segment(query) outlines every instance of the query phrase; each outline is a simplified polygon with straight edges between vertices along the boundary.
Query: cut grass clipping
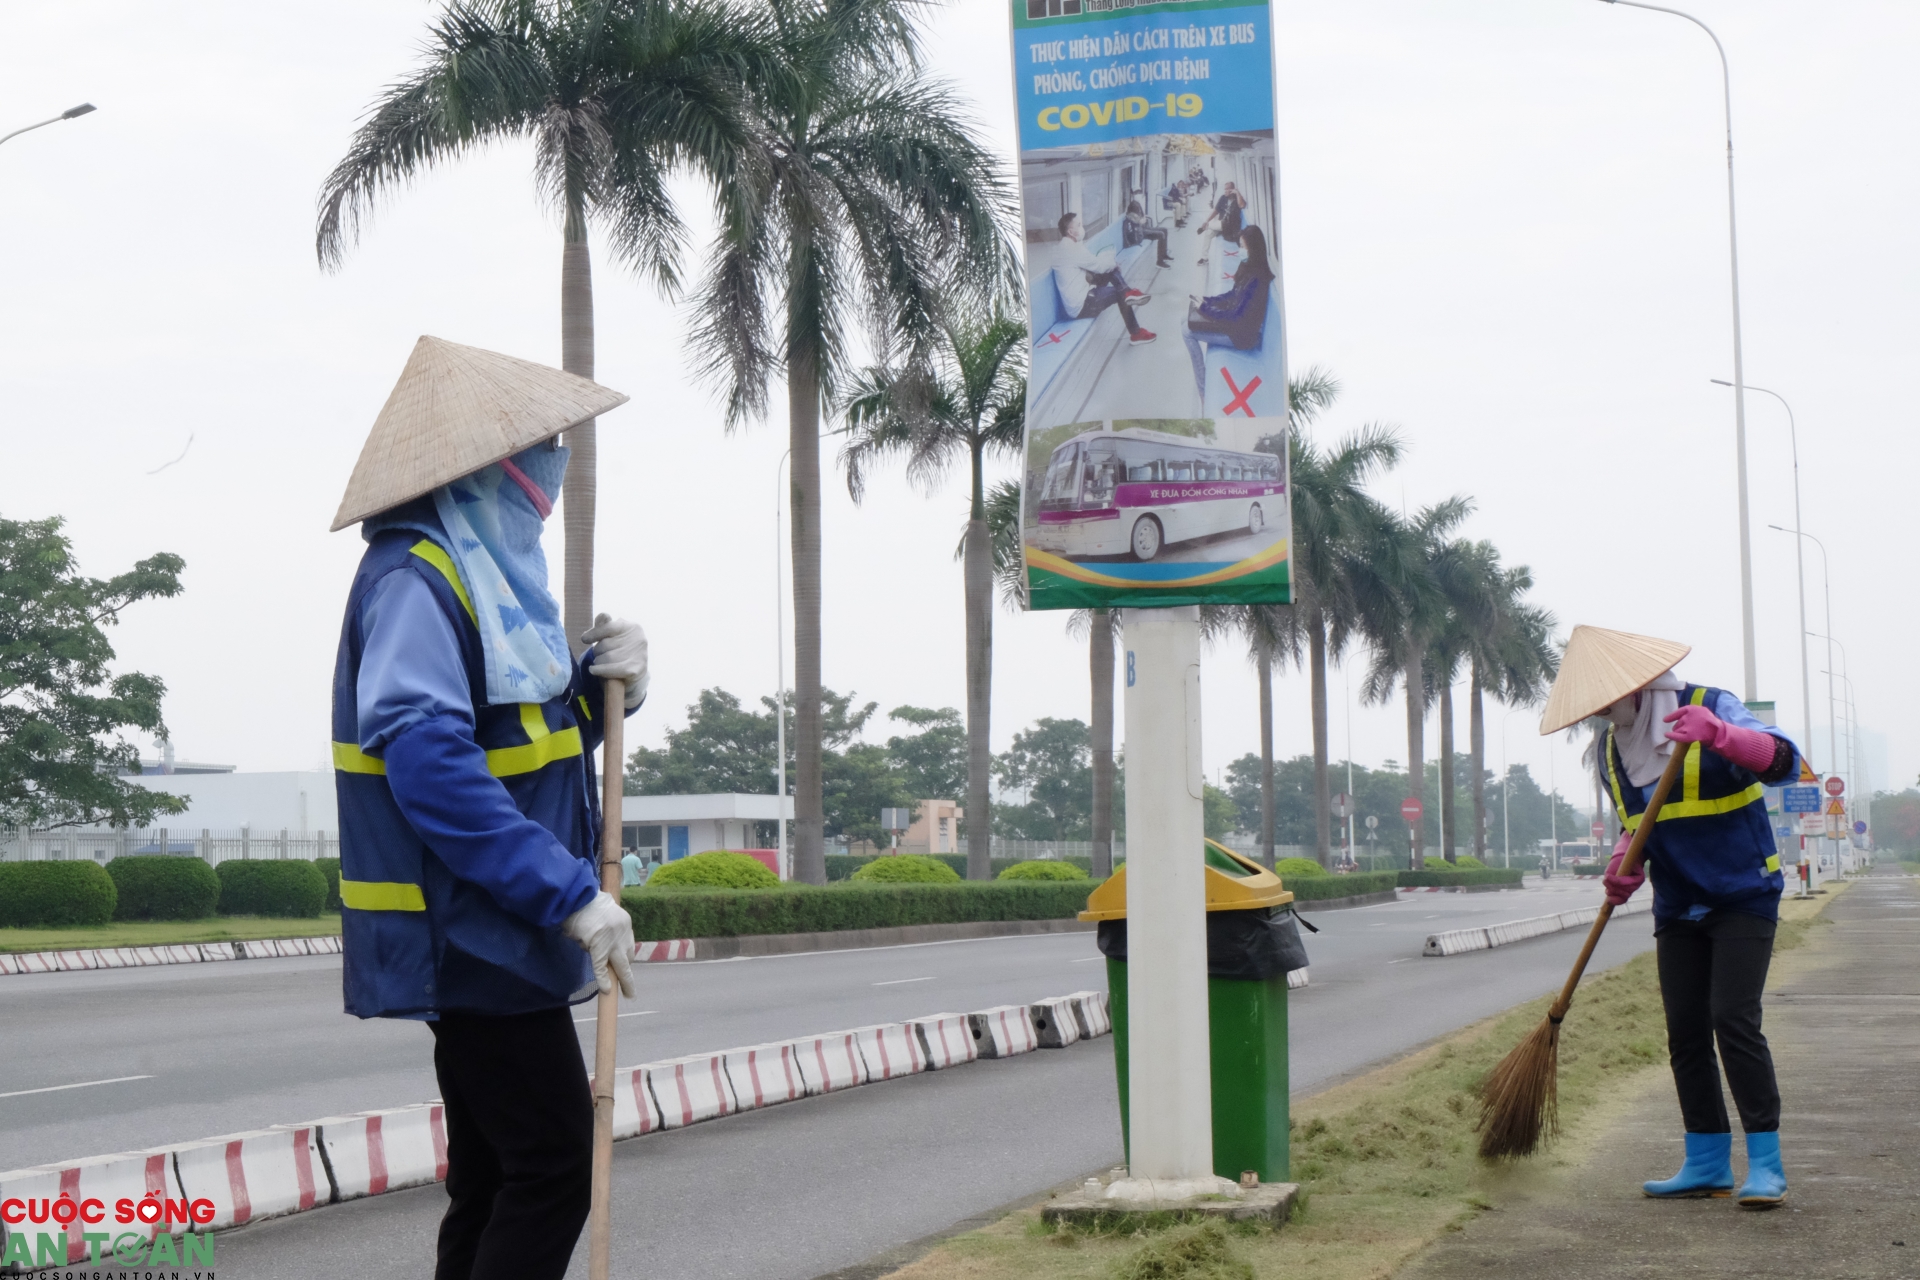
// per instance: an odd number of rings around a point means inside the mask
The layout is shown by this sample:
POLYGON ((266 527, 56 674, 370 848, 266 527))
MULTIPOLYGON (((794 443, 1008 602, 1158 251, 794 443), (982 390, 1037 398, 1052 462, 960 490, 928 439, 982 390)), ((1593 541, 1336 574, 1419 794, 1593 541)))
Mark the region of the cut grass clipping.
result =
MULTIPOLYGON (((1551 1145, 1531 1161, 1487 1163, 1477 1157, 1478 1090, 1489 1070, 1544 1014, 1550 995, 1464 1030, 1447 1040, 1341 1086, 1293 1102, 1292 1176, 1303 1192, 1292 1223, 1277 1231, 1248 1224, 1229 1228, 1187 1226, 1104 1235, 1046 1227, 1035 1208, 1015 1213, 988 1228, 956 1237, 896 1274, 893 1280, 1130 1280, 1136 1277, 1355 1280, 1386 1275, 1443 1232, 1460 1229, 1504 1187, 1522 1182, 1561 1157, 1551 1145)), ((1577 1140, 1582 1119, 1600 1102, 1626 1090, 1665 1087, 1664 1022, 1651 953, 1584 980, 1561 1035, 1559 1097, 1562 1123, 1577 1140)), ((1775 950, 1798 946, 1810 924, 1783 912, 1775 950)))

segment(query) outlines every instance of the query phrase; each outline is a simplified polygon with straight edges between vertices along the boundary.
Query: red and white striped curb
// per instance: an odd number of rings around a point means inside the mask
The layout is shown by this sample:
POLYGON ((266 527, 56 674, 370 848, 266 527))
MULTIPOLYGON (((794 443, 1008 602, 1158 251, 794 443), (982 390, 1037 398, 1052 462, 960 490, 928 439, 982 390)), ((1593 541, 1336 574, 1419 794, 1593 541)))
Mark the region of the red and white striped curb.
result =
POLYGON ((799 1069, 796 1046, 792 1043, 777 1043, 729 1050, 722 1056, 727 1074, 741 1109, 756 1109, 806 1097, 805 1083, 799 1069))
MULTIPOLYGON (((1422 951, 1425 956, 1447 956, 1489 949, 1566 930, 1590 926, 1599 915, 1598 905, 1570 911, 1477 927, 1446 931, 1429 936, 1422 951)), ((1631 900, 1613 910, 1612 917, 1644 914, 1651 910, 1651 896, 1631 900)))
MULTIPOLYGON (((1399 886, 1396 892, 1405 893, 1413 893, 1458 892, 1469 886, 1452 885, 1450 886, 1399 886)), ((1494 891, 1521 891, 1523 886, 1516 884, 1502 884, 1494 891)), ((1483 890, 1486 886, 1472 886, 1483 890)))
POLYGON ((638 962, 661 962, 691 960, 695 959, 695 939, 674 939, 661 941, 641 941, 636 943, 634 959, 638 962))
POLYGON ((1028 1009, 1030 1021, 1035 1031, 1038 1046, 1048 1048, 1060 1048, 1078 1042, 1081 1037, 1080 1027, 1072 997, 1056 997, 1033 1003, 1028 1009))
POLYGON ((0 952, 0 974, 13 975, 100 970, 249 959, 341 954, 341 939, 337 936, 325 936, 220 942, 13 953, 0 952))
POLYGON ((314 1122, 321 1137, 334 1200, 344 1201, 444 1180, 447 1166, 447 1143, 444 1105, 434 1103, 338 1116, 314 1122))
POLYGON ((865 1065, 867 1081, 886 1080, 919 1073, 927 1069, 927 1060, 917 1035, 903 1023, 888 1023, 859 1028, 853 1032, 856 1046, 865 1065))
POLYGON ((253 1131, 212 1138, 173 1149, 176 1178, 188 1201, 211 1200, 215 1212, 210 1221, 196 1222, 197 1229, 218 1230, 310 1209, 332 1197, 319 1152, 317 1129, 310 1126, 253 1131))
MULTIPOLYGON (((437 1101, 222 1136, 180 1145, 0 1172, 0 1200, 101 1202, 110 1221, 119 1202, 172 1201, 175 1230, 216 1231, 334 1203, 445 1180, 448 1160, 444 1106, 437 1101), (200 1221, 182 1219, 189 1205, 199 1205, 200 1221)), ((1112 1031, 1105 993, 1081 992, 1027 1006, 1002 1006, 972 1014, 953 1013, 618 1069, 614 1091, 614 1137, 624 1139, 876 1081, 1036 1050, 1041 1044, 1032 1009, 1043 1009, 1050 1023, 1074 1029, 1073 1040, 1049 1035, 1062 1044, 1112 1031)), ((0 1224, 0 1239, 41 1229, 58 1233, 61 1223, 0 1224)), ((83 1261, 86 1243, 78 1231, 69 1235, 68 1265, 83 1261)), ((152 1237, 156 1223, 113 1225, 115 1236, 129 1231, 152 1237)))
POLYGON ((968 1015, 969 1027, 978 1046, 980 1058, 1002 1058, 1035 1050, 1040 1047, 1029 1006, 1007 1005, 968 1015))
POLYGON ((706 1054, 642 1066, 658 1105, 664 1128, 672 1129, 731 1114, 740 1110, 725 1069, 723 1054, 706 1054))

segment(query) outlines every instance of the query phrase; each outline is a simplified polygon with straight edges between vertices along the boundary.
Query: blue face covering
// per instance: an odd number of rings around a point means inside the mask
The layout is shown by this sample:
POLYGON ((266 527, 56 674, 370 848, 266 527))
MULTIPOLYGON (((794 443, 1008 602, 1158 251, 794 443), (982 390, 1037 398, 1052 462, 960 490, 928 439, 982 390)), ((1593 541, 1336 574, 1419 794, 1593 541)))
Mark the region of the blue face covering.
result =
MULTIPOLYGON (((544 519, 533 500, 499 463, 433 491, 432 497, 462 581, 472 601, 481 638, 488 704, 547 701, 563 692, 572 678, 572 661, 556 601, 548 589, 547 566, 540 540, 544 519)), ((511 462, 546 495, 548 506, 559 495, 570 451, 540 445, 516 455, 511 462)))

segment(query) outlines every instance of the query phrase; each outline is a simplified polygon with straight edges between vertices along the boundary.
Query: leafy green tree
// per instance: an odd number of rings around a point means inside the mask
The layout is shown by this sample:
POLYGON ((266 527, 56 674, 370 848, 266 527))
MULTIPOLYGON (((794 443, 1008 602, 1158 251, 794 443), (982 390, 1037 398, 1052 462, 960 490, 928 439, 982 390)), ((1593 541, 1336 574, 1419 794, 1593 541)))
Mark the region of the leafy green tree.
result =
POLYGON ((17 521, 0 518, 0 823, 10 826, 56 827, 80 825, 145 826, 157 815, 184 811, 183 799, 124 781, 117 774, 139 772, 138 747, 118 735, 127 729, 166 737, 162 719, 163 681, 134 671, 114 676, 108 670, 115 655, 103 628, 117 622, 122 611, 141 600, 178 596, 184 560, 165 552, 136 563, 131 571, 105 580, 81 576, 60 519, 17 521))
POLYGON ((784 377, 790 438, 796 716, 796 877, 824 884, 821 688, 821 539, 820 418, 847 382, 856 326, 885 365, 895 351, 924 349, 934 341, 951 297, 990 297, 1018 274, 1012 250, 1009 192, 994 154, 974 138, 951 93, 923 72, 916 0, 772 0, 765 6, 781 71, 746 83, 756 156, 732 184, 741 208, 721 222, 719 244, 701 285, 695 359, 724 387, 729 426, 765 416, 770 382, 784 377))
POLYGON ((918 817, 918 799, 903 772, 886 747, 855 742, 841 751, 823 751, 825 832, 828 838, 844 837, 850 841, 866 841, 883 848, 890 846, 890 834, 880 825, 881 809, 892 807, 908 809, 910 818, 918 817))
POLYGON ((1238 810, 1233 798, 1225 791, 1209 783, 1204 783, 1203 826, 1205 836, 1218 840, 1238 829, 1238 810))
MULTIPOLYGON (((957 454, 966 456, 969 467, 969 518, 963 543, 967 680, 967 772, 964 810, 982 832, 990 830, 991 786, 990 712, 991 708, 993 556, 987 518, 984 467, 988 454, 1017 454, 1024 428, 1026 324, 997 311, 975 321, 949 315, 934 343, 914 349, 898 367, 873 367, 856 379, 846 403, 848 443, 841 454, 851 494, 860 500, 868 468, 884 457, 904 458, 909 477, 930 484, 942 477, 957 454)), ((991 874, 988 841, 969 843, 969 879, 988 879, 991 874)))
MULTIPOLYGON (((560 286, 562 367, 590 379, 595 372, 589 222, 598 225, 618 260, 672 291, 686 234, 667 186, 674 168, 691 165, 717 184, 726 221, 730 195, 758 158, 740 102, 744 82, 776 76, 763 24, 743 7, 698 0, 453 0, 431 26, 419 66, 380 96, 321 189, 315 247, 323 267, 336 270, 381 199, 410 185, 424 172, 507 139, 533 140, 536 185, 561 218, 563 241, 560 286)), ((597 449, 595 424, 590 421, 567 432, 572 451, 565 486, 565 629, 574 647, 591 621, 597 449)))
POLYGON ((951 799, 960 796, 968 778, 968 728, 955 708, 930 709, 904 705, 891 711, 890 719, 914 726, 919 732, 889 738, 886 746, 905 783, 916 799, 951 799))
POLYGON ((1470 681, 1470 755, 1476 856, 1486 859, 1488 843, 1485 736, 1484 696, 1491 696, 1509 707, 1533 704, 1544 697, 1558 669, 1558 652, 1552 636, 1557 622, 1551 611, 1527 603, 1523 597, 1533 584, 1528 567, 1503 568, 1491 544, 1482 543, 1480 572, 1492 583, 1493 612, 1486 629, 1470 637, 1467 651, 1470 681))
POLYGON ((1920 852, 1920 791, 1910 787, 1898 793, 1878 792, 1872 799, 1870 833, 1877 848, 1893 852, 1904 859, 1920 852))
POLYGON ((1000 804, 995 811, 996 833, 1011 838, 1043 840, 1087 840, 1091 833, 1091 750, 1089 726, 1082 720, 1042 717, 1028 729, 1015 734, 1010 749, 995 760, 995 773, 1004 789, 1025 791, 1029 799, 1022 805, 1000 804))

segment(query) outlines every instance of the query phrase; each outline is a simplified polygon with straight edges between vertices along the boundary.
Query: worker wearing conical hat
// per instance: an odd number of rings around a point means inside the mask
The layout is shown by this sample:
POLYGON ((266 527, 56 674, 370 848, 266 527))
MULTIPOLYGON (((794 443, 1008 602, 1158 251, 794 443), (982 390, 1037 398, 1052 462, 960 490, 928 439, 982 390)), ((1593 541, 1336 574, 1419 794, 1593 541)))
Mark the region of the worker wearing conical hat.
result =
POLYGON ((1604 879, 1607 901, 1621 905, 1650 877, 1653 883, 1657 962, 1669 1039, 1670 1060, 1686 1131, 1684 1164, 1676 1176, 1643 1184, 1649 1197, 1722 1197, 1734 1194, 1730 1125, 1721 1088, 1722 1066, 1744 1128, 1749 1168, 1737 1196, 1742 1207, 1769 1208, 1781 1203, 1786 1191, 1779 1146, 1780 1099, 1769 1047, 1761 1029, 1761 1001, 1784 883, 1763 791, 1793 776, 1799 767, 1797 751, 1785 735, 1755 719, 1741 700, 1725 690, 1686 682, 1671 672, 1687 645, 1581 625, 1571 635, 1542 720, 1542 734, 1556 732, 1591 716, 1600 717, 1594 760, 1624 828, 1604 879), (1675 750, 1686 752, 1680 783, 1667 799, 1645 844, 1642 870, 1628 878, 1620 866, 1657 781, 1675 750))
POLYGON ((1653 932, 1667 1020, 1667 1051, 1686 1129, 1686 1160, 1676 1175, 1645 1183, 1645 1194, 1658 1198, 1734 1195, 1734 1137, 1720 1089, 1722 1066, 1747 1138, 1747 1178, 1737 1194, 1746 1209, 1770 1209, 1785 1199, 1789 1184, 1780 1164, 1780 1091, 1761 1025, 1761 999, 1785 886, 1763 792, 1799 771, 1799 755, 1784 733, 1760 722, 1732 692, 1682 680, 1671 671, 1689 651, 1685 644, 1601 628, 1573 628, 1539 728, 1547 734, 1598 715, 1606 731, 1596 737, 1596 767, 1624 827, 1605 876, 1606 900, 1618 906, 1653 878, 1653 932), (1679 782, 1647 836, 1641 873, 1620 876, 1620 861, 1674 749, 1685 753, 1679 782))
POLYGON ((624 678, 629 714, 647 690, 647 642, 639 626, 602 615, 582 639, 594 647, 573 659, 548 585, 540 529, 560 493, 568 456, 560 434, 626 401, 626 396, 558 370, 423 336, 366 441, 333 527, 359 523, 367 546, 349 594, 333 684, 333 748, 340 815, 345 1009, 356 1016, 425 1020, 432 1029, 446 1126, 448 1209, 439 1232, 437 1280, 462 1280, 471 1275, 560 1278, 589 1209, 593 1105, 570 1006, 618 984, 631 997, 632 921, 595 874, 602 816, 590 756, 602 737, 594 677, 624 678))

